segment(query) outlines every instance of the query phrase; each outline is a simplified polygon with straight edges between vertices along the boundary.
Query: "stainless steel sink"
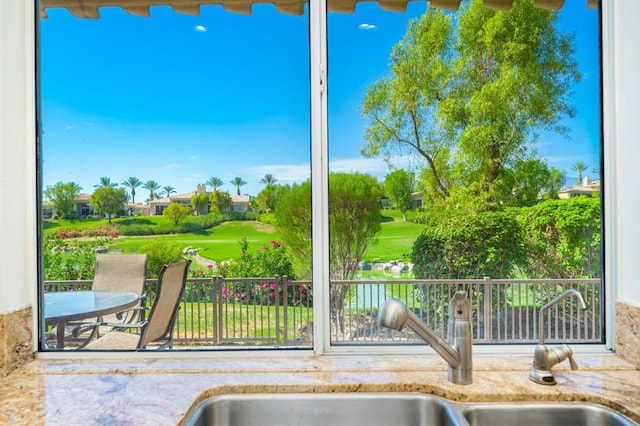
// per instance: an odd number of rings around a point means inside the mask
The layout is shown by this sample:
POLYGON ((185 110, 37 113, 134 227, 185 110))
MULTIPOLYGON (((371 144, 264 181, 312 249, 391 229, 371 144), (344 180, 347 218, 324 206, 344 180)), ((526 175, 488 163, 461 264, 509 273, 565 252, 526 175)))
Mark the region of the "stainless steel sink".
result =
POLYGON ((303 426, 310 425, 413 425, 430 425, 457 426, 458 422, 444 400, 424 394, 401 393, 297 393, 295 394, 236 394, 213 397, 203 402, 185 424, 190 426, 213 425, 276 425, 280 426, 289 425, 303 426))
POLYGON ((510 426, 516 424, 520 426, 537 426, 541 425, 552 426, 628 426, 637 425, 626 417, 614 411, 599 405, 580 403, 559 403, 501 403, 479 404, 467 404, 462 410, 464 417, 470 426, 481 426, 485 425, 498 426, 510 426))
POLYGON ((586 403, 458 403, 431 395, 415 393, 284 393, 280 394, 230 394, 210 398, 202 402, 186 420, 184 424, 189 426, 288 425, 304 426, 311 425, 379 425, 478 426, 623 426, 640 426, 621 414, 602 406, 586 403))

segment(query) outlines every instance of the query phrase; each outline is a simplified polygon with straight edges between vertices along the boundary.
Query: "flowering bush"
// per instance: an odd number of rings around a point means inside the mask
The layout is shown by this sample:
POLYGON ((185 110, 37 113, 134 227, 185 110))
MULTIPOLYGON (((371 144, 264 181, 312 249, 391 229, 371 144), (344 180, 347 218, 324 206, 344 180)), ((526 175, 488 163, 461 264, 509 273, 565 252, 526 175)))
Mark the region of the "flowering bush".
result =
MULTIPOLYGON (((221 275, 230 278, 275 277, 267 281, 261 280, 253 282, 228 282, 223 286, 222 295, 226 299, 237 303, 274 304, 277 296, 279 304, 283 303, 284 293, 281 285, 276 282, 275 276, 286 276, 295 281, 295 275, 292 264, 287 254, 285 244, 274 240, 257 249, 255 253, 247 253, 249 247, 245 236, 240 242, 241 252, 226 268, 221 270, 221 275)), ((307 289, 302 286, 298 286, 303 288, 288 289, 286 301, 290 304, 300 304, 301 295, 306 295, 307 289)))
POLYGON ((94 278, 95 268, 96 249, 106 245, 111 240, 108 238, 91 241, 79 241, 71 240, 68 234, 64 232, 60 232, 57 236, 51 237, 44 239, 43 244, 44 279, 48 281, 81 280, 90 280, 94 278))

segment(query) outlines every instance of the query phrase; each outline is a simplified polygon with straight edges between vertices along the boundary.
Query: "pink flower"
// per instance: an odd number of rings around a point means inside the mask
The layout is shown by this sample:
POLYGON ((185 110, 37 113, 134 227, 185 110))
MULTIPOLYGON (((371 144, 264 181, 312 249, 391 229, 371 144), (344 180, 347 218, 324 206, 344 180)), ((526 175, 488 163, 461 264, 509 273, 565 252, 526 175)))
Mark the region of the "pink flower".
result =
POLYGON ((270 292, 268 293, 269 297, 273 297, 271 298, 275 297, 275 293, 274 292, 270 292))
POLYGON ((269 243, 274 247, 279 247, 281 244, 274 240, 273 240, 269 243))
POLYGON ((212 264, 208 264, 207 267, 208 269, 212 269, 213 267, 213 265, 212 264))
POLYGON ((113 238, 117 238, 120 236, 117 233, 113 232, 109 232, 108 235, 109 237, 113 238))
POLYGON ((62 238, 68 238, 69 236, 66 232, 62 231, 63 232, 59 232, 59 236, 62 238))
POLYGON ((225 275, 228 271, 226 269, 222 269, 221 272, 222 275, 225 275))
POLYGON ((301 292, 305 292, 306 291, 306 287, 304 285, 300 285, 300 290, 301 292))
POLYGON ((271 289, 275 289, 276 287, 275 283, 270 283, 270 287, 271 289))

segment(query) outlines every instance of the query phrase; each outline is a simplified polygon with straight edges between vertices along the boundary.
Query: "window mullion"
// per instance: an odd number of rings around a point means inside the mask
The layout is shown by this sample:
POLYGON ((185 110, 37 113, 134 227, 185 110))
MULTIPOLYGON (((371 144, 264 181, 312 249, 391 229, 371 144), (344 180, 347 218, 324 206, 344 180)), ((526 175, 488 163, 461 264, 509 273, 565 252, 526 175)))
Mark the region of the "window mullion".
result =
POLYGON ((329 309, 329 265, 328 196, 328 161, 326 80, 327 76, 327 33, 326 0, 309 0, 310 36, 311 98, 311 161, 312 203, 313 291, 314 299, 313 340, 314 354, 320 354, 326 352, 330 344, 329 309))

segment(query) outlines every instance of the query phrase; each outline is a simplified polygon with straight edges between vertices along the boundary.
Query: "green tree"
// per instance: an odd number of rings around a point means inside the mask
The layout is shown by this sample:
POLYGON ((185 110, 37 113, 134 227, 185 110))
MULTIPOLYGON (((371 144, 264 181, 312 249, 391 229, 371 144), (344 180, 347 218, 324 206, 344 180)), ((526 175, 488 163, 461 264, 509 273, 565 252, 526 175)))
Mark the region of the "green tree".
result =
POLYGON ((475 194, 489 194, 489 201, 495 197, 494 185, 500 184, 506 169, 520 159, 528 159, 532 154, 528 148, 535 132, 542 130, 566 134, 567 130, 562 124, 565 117, 574 115, 571 87, 581 78, 574 57, 573 36, 559 32, 556 25, 557 13, 533 7, 532 0, 516 0, 510 11, 506 12, 484 8, 481 0, 474 0, 454 17, 431 7, 420 19, 411 21, 404 37, 393 49, 391 56, 391 75, 373 83, 366 94, 362 110, 364 118, 370 122, 364 134, 367 142, 361 152, 366 156, 391 155, 398 151, 411 153, 423 158, 427 171, 422 182, 427 198, 447 200, 452 186, 472 188, 475 194))
POLYGON ((165 197, 169 197, 173 194, 177 193, 177 192, 174 187, 170 186, 163 186, 162 189, 162 193, 165 197))
POLYGON ((260 181, 260 183, 264 184, 267 188, 273 187, 278 181, 272 174, 265 174, 265 175, 260 181))
POLYGON ((219 178, 214 176, 207 181, 206 184, 212 187, 212 191, 216 191, 219 188, 224 185, 224 182, 219 178))
POLYGON ((232 199, 229 193, 226 191, 215 190, 209 195, 210 210, 215 213, 224 213, 228 212, 232 203, 232 199))
POLYGON ((104 186, 96 189, 90 198, 90 203, 89 203, 96 213, 106 215, 108 219, 108 223, 111 223, 111 219, 113 215, 124 208, 128 199, 128 195, 124 188, 116 188, 112 186, 104 186))
POLYGON ((61 217, 73 213, 74 202, 83 188, 74 182, 69 182, 63 183, 61 181, 52 186, 47 186, 44 191, 44 196, 53 204, 54 216, 61 217))
POLYGON ((266 186, 257 194, 256 199, 259 210, 265 212, 271 212, 275 211, 279 198, 290 189, 288 185, 272 185, 270 186, 266 186))
POLYGON ((550 173, 550 178, 548 187, 546 188, 546 192, 543 196, 543 199, 558 199, 560 191, 566 182, 566 172, 551 166, 550 173))
POLYGON ((136 177, 131 176, 133 177, 129 177, 126 181, 122 182, 122 185, 130 189, 131 195, 131 200, 135 205, 135 197, 136 193, 135 189, 141 186, 142 182, 136 177))
POLYGON ((172 202, 168 207, 164 209, 162 214, 168 218, 175 225, 179 224, 183 220, 190 215, 192 211, 190 207, 181 204, 176 202, 172 202))
POLYGON ((240 177, 235 177, 230 183, 234 185, 236 187, 237 191, 237 195, 239 195, 241 194, 240 189, 240 187, 245 185, 248 183, 245 181, 240 177))
MULTIPOLYGON (((359 173, 330 173, 329 178, 329 249, 331 278, 337 280, 346 280, 353 279, 365 251, 380 229, 379 183, 373 176, 359 173)), ((294 185, 290 191, 286 193, 278 203, 276 209, 276 228, 300 265, 306 265, 306 271, 310 271, 311 247, 311 185, 308 180, 299 185, 294 185)), ((344 332, 343 312, 345 300, 349 294, 349 286, 330 286, 331 318, 339 334, 344 332)))
POLYGON ((513 180, 510 193, 506 201, 511 205, 516 206, 530 206, 538 203, 544 193, 552 186, 551 173, 546 163, 538 159, 530 159, 526 160, 520 160, 516 161, 512 174, 513 180))
POLYGON ((198 215, 207 214, 208 211, 209 201, 207 194, 204 192, 200 193, 196 193, 191 197, 190 202, 193 208, 194 212, 198 215))
POLYGON ((401 210, 403 219, 403 221, 406 221, 406 210, 411 208, 412 197, 412 193, 414 185, 414 174, 403 169, 399 169, 390 173, 385 177, 384 184, 384 190, 385 196, 390 200, 392 208, 401 210))
POLYGON ((577 183, 579 185, 581 185, 583 181, 583 173, 587 170, 589 166, 582 162, 577 162, 571 169, 571 170, 576 172, 578 176, 577 183))
POLYGON ((160 184, 153 180, 148 180, 148 181, 143 184, 142 183, 142 188, 147 189, 149 192, 149 201, 151 201, 159 197, 157 192, 160 188, 160 184))
POLYGON ((116 187, 119 185, 116 183, 112 183, 109 177, 101 177, 100 179, 100 183, 96 185, 94 185, 94 188, 109 187, 116 187))

